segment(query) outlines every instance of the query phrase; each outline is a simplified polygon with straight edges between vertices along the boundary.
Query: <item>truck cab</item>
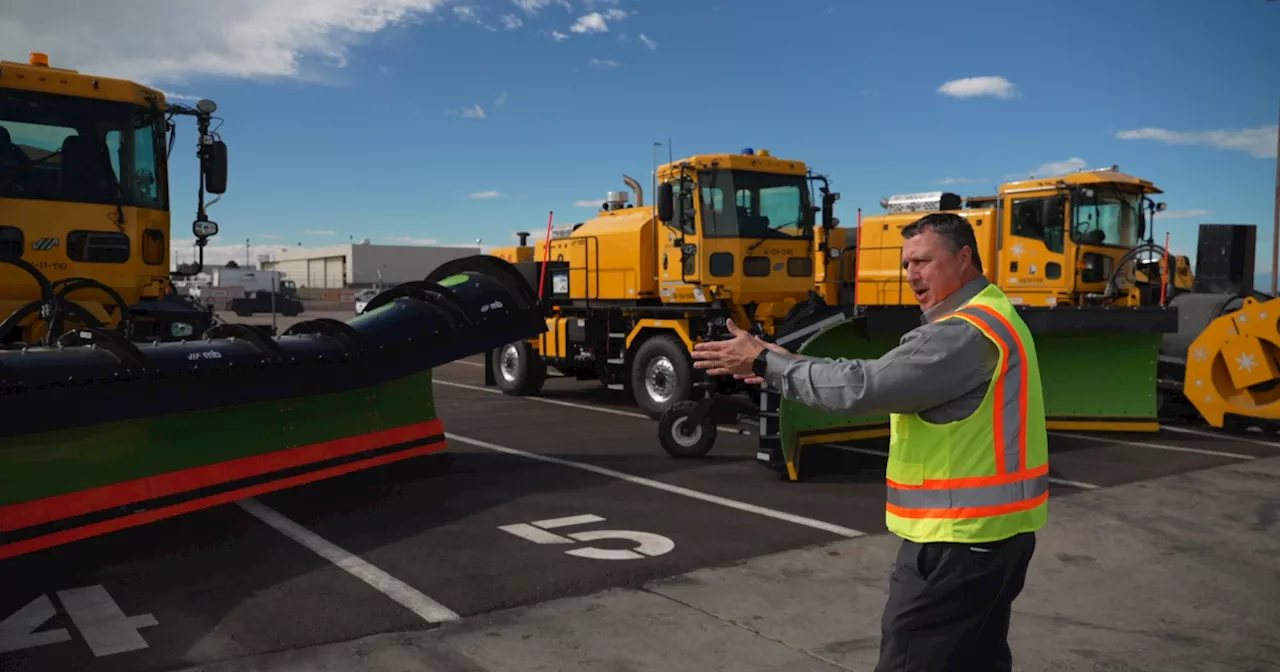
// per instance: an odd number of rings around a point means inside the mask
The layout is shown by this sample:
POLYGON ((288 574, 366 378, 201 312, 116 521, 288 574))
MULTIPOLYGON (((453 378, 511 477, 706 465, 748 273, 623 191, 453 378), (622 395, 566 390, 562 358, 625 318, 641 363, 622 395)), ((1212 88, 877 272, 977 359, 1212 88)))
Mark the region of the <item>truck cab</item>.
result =
POLYGON ((200 129, 199 148, 201 189, 197 220, 191 228, 201 249, 218 228, 205 217, 204 192, 223 194, 226 184, 226 146, 207 130, 215 105, 206 99, 193 108, 166 104, 163 92, 136 83, 51 66, 47 54, 32 53, 27 63, 0 61, 0 260, 0 343, 45 343, 75 326, 116 328, 128 322, 133 340, 171 340, 202 332, 212 318, 172 291, 170 264, 170 185, 168 180, 169 132, 174 129, 172 115, 196 115, 200 129))
POLYGON ((752 325, 763 334, 773 334, 795 306, 804 301, 814 287, 815 267, 813 251, 816 238, 836 224, 831 210, 839 195, 829 192, 825 177, 810 175, 803 162, 775 158, 766 150, 747 149, 740 154, 704 155, 660 167, 657 176, 660 182, 657 195, 660 294, 664 303, 703 303, 716 298, 732 305, 733 319, 742 326, 752 325), (822 206, 812 203, 810 181, 821 180, 822 206), (822 213, 821 226, 815 215, 822 213))
POLYGON ((902 229, 930 212, 952 212, 967 219, 973 227, 985 276, 1019 305, 1038 306, 1113 304, 1124 305, 1146 302, 1125 291, 1146 276, 1139 271, 1146 261, 1144 237, 1149 231, 1147 214, 1162 211, 1166 205, 1152 202, 1148 195, 1163 193, 1152 182, 1120 172, 1118 167, 1079 171, 1058 177, 1017 181, 1000 185, 996 195, 963 197, 950 192, 927 192, 896 195, 880 201, 887 213, 866 217, 860 224, 857 270, 856 300, 858 305, 915 305, 901 262, 902 229))

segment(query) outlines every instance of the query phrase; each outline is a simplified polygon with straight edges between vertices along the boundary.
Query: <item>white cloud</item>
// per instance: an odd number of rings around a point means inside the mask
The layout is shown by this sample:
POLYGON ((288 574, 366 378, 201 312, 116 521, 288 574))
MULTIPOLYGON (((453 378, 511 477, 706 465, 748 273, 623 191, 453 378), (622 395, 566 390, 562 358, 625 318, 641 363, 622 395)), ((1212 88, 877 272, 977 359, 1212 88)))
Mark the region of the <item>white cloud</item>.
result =
POLYGON ((657 42, 648 37, 644 33, 640 33, 639 38, 649 49, 653 50, 657 48, 657 42))
POLYGON ((259 233, 255 236, 259 238, 270 239, 283 239, 284 236, 277 234, 259 233))
POLYGON ((602 69, 608 69, 617 67, 620 65, 615 61, 592 58, 588 61, 589 65, 602 69))
POLYGON ((494 102, 495 107, 499 108, 503 108, 507 103, 509 98, 508 94, 504 91, 494 102))
POLYGON ((328 236, 335 235, 338 233, 334 230, 316 230, 308 229, 303 232, 310 235, 328 236))
POLYGON ((568 35, 555 30, 550 33, 554 41, 559 42, 568 39, 568 35))
POLYGON ((402 236, 389 236, 383 236, 383 240, 391 244, 398 245, 407 245, 428 246, 435 245, 439 242, 435 239, 430 239, 402 236))
POLYGON ((1147 140, 1177 145, 1195 145, 1211 147, 1223 150, 1244 152, 1258 158, 1277 158, 1277 134, 1280 127, 1273 125, 1242 129, 1221 129, 1209 131, 1191 132, 1176 131, 1158 128, 1145 128, 1118 132, 1115 137, 1124 140, 1147 140))
POLYGON ((530 15, 535 15, 543 8, 555 4, 564 7, 566 11, 572 11, 572 5, 566 0, 512 0, 513 3, 530 15))
POLYGON ((470 194, 469 198, 474 199, 493 199, 502 197, 501 193, 495 190, 491 190, 489 191, 479 192, 470 194))
POLYGON ((580 33, 588 33, 607 32, 608 30, 604 17, 598 12, 592 12, 592 13, 582 16, 570 27, 571 32, 580 33))
POLYGON ((935 184, 944 185, 980 183, 985 183, 990 181, 986 178, 949 177, 937 181, 935 184))
POLYGON ((511 30, 517 29, 523 25, 523 21, 518 16, 510 14, 501 15, 500 19, 506 29, 511 30))
POLYGON ((173 100, 198 101, 202 97, 193 95, 176 93, 161 90, 162 95, 168 100, 173 100))
POLYGON ((1007 99, 1016 96, 1016 87, 1008 80, 1001 76, 981 76, 960 79, 949 81, 940 86, 937 92, 950 96, 963 99, 985 96, 989 96, 1007 99))
POLYGON ((596 199, 592 200, 578 200, 573 203, 574 207, 583 208, 590 208, 599 209, 604 199, 596 199))
POLYGON ((478 25, 492 32, 496 32, 497 29, 487 24, 480 18, 476 8, 469 6, 454 6, 453 12, 457 18, 461 21, 478 25))
POLYGON ((1047 163, 1041 165, 1033 169, 1027 174, 1016 174, 1006 177, 1006 179, 1028 179, 1032 177, 1039 179, 1058 176, 1077 171, 1086 167, 1087 162, 1077 157, 1073 157, 1064 161, 1047 163))
POLYGON ((1194 209, 1181 211, 1169 210, 1155 214, 1156 218, 1161 219, 1180 219, 1202 217, 1211 214, 1211 211, 1203 209, 1194 209))
POLYGON ((447 0, 310 0, 304 4, 291 0, 225 0, 218 2, 140 2, 86 3, 79 0, 46 0, 42 2, 8 3, 0 21, 0 42, 10 54, 37 50, 50 54, 52 65, 151 83, 181 81, 196 75, 240 77, 301 77, 309 59, 316 58, 338 67, 345 65, 349 48, 388 28, 415 22, 437 13, 447 0), (140 31, 147 33, 147 39, 121 40, 118 36, 140 31))
POLYGON ((473 107, 465 108, 454 112, 464 118, 477 119, 483 119, 487 117, 485 110, 478 104, 474 104, 473 107))
MULTIPOLYGON (((209 272, 212 267, 223 267, 229 260, 243 266, 246 260, 246 245, 242 243, 222 245, 208 244, 203 250, 204 272, 209 272)), ((193 263, 199 259, 199 248, 196 248, 192 239, 174 239, 170 246, 170 266, 173 270, 180 264, 193 263)), ((263 254, 272 255, 291 249, 291 246, 250 244, 248 247, 249 263, 255 267, 258 263, 258 256, 263 254)))

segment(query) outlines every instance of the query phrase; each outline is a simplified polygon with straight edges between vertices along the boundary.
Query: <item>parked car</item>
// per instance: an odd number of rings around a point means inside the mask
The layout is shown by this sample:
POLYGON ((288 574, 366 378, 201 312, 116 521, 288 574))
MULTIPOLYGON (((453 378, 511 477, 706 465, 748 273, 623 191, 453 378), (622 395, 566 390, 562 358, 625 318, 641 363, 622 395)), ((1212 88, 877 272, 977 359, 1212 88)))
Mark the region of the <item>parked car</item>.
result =
POLYGON ((367 305, 380 291, 376 289, 363 289, 355 294, 355 314, 362 314, 367 305))

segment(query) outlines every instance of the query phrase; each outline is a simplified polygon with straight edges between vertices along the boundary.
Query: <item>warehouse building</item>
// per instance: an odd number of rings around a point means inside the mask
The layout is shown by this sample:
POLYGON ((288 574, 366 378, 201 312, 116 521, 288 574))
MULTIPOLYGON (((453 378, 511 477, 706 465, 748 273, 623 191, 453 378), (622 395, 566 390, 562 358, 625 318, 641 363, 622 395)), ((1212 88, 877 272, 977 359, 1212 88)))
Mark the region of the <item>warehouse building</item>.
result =
POLYGON ((481 253, 481 247, 461 247, 378 245, 362 242, 311 248, 297 248, 275 254, 273 260, 260 262, 263 270, 279 270, 300 289, 332 289, 372 287, 380 283, 385 286, 423 279, 434 269, 448 261, 481 253))

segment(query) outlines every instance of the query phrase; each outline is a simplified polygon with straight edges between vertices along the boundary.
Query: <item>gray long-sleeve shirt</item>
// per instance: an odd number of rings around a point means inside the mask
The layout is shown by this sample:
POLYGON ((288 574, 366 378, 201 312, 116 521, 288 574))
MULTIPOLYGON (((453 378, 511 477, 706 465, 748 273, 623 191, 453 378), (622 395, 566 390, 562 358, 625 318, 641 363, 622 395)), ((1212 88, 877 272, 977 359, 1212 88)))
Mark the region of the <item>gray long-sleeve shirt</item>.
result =
POLYGON ((989 284, 985 277, 978 277, 923 313, 920 326, 905 334, 898 345, 880 358, 871 360, 796 357, 770 352, 767 356, 765 383, 784 397, 828 412, 852 415, 890 413, 917 414, 930 423, 944 423, 966 418, 979 408, 999 360, 998 348, 975 327, 963 319, 936 320, 969 300, 989 284))

